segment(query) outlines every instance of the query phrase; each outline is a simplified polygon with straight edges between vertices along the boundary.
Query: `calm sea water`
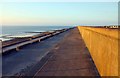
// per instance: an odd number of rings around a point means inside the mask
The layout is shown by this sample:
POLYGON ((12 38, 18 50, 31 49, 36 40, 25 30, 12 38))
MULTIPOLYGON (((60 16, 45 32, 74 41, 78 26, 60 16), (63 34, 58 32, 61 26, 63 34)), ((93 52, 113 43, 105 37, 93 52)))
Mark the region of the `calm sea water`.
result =
POLYGON ((12 35, 23 32, 28 32, 41 31, 46 31, 60 29, 73 27, 71 26, 3 26, 2 28, 2 32, 3 36, 5 34, 11 34, 12 35))

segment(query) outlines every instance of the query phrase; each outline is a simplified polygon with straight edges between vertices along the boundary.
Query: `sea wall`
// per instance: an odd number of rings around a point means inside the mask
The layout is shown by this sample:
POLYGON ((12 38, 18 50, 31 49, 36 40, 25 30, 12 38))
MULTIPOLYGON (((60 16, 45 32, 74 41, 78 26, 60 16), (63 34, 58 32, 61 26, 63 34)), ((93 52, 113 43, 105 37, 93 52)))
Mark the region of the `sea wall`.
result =
POLYGON ((86 45, 89 50, 95 64, 101 76, 118 76, 118 39, 119 41, 118 34, 118 29, 112 29, 102 28, 98 28, 88 27, 78 26, 78 28, 86 45))

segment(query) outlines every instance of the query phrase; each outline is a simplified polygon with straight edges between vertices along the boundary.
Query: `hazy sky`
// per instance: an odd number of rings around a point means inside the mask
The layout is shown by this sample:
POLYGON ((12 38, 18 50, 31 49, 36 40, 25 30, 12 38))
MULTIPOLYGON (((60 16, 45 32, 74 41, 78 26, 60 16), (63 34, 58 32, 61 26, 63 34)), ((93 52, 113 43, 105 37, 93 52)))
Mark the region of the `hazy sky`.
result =
POLYGON ((2 10, 0 10, 2 13, 2 24, 5 25, 34 25, 47 26, 52 25, 50 26, 57 25, 59 26, 64 25, 62 26, 68 25, 66 26, 75 25, 110 25, 117 24, 118 20, 118 3, 116 2, 5 2, 7 3, 2 3, 2 10))

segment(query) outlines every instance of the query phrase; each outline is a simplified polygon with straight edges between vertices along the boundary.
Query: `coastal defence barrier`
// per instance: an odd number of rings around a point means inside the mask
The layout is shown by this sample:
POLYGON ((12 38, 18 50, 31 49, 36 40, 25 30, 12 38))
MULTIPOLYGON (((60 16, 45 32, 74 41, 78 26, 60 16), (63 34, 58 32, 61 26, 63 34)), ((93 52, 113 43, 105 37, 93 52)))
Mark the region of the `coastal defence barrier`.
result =
POLYGON ((98 71, 101 76, 118 76, 119 71, 118 70, 118 41, 120 38, 118 36, 119 30, 117 29, 101 28, 82 26, 78 26, 78 28, 87 47, 89 51, 96 66, 98 71))
MULTIPOLYGON (((8 41, 4 42, 5 41, 2 42, 1 40, 2 43, 0 55, 2 53, 7 53, 11 50, 16 49, 14 50, 19 51, 20 50, 20 46, 21 48, 22 46, 36 42, 42 42, 40 41, 48 38, 59 34, 69 30, 73 28, 65 28, 67 29, 54 30, 47 32, 39 33, 38 31, 39 34, 38 35, 34 35, 29 37, 22 37, 24 36, 20 37, 19 36, 13 37, 15 36, 11 37, 15 39, 11 40, 10 40, 7 42, 8 41)), ((29 32, 32 33, 36 33, 34 32, 29 32)))

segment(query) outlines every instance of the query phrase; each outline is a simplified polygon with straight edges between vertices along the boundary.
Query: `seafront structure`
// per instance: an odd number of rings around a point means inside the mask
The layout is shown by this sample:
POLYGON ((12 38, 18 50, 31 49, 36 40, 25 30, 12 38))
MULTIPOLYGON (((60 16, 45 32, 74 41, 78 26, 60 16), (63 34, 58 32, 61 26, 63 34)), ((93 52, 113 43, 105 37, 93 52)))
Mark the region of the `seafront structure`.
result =
POLYGON ((34 32, 24 33, 13 35, 4 36, 4 38, 11 38, 13 39, 9 39, 7 40, 2 42, 2 53, 6 53, 4 52, 14 49, 16 49, 18 52, 19 48, 19 47, 32 43, 39 41, 39 42, 44 39, 58 34, 63 32, 69 29, 60 29, 62 30, 58 30, 43 32, 34 32))
POLYGON ((109 26, 103 26, 106 28, 120 28, 120 26, 116 25, 113 25, 109 26))
MULTIPOLYGON (((8 60, 7 57, 3 58, 4 62, 3 63, 4 67, 3 65, 4 72, 3 70, 4 75, 2 76, 11 76, 8 71, 15 73, 14 76, 30 76, 36 78, 34 77, 43 76, 89 76, 87 77, 96 76, 98 77, 103 76, 107 76, 107 77, 111 76, 118 77, 118 51, 119 29, 112 29, 100 27, 78 26, 79 27, 72 28, 65 30, 61 31, 60 29, 59 32, 57 34, 53 33, 52 34, 48 39, 50 39, 51 40, 45 40, 44 42, 32 44, 29 46, 23 47, 22 50, 18 51, 16 55, 14 52, 14 56, 9 55, 8 60), (25 64, 23 67, 25 70, 17 73, 15 68, 19 67, 19 64, 25 64), (28 63, 26 64, 25 65, 26 60, 27 62, 31 63, 31 62, 26 59, 30 59, 32 58, 32 66, 31 64, 28 68, 27 65, 28 63), (13 68, 11 64, 11 68, 8 68, 8 63, 13 63, 13 68), (43 46, 41 46, 42 43, 47 43, 43 46), (22 57, 27 58, 24 60, 18 58, 24 58, 22 57), (53 40, 49 38, 55 37, 53 40), (37 60, 37 62, 35 63, 33 62, 37 60), (56 44, 52 42, 57 42, 56 44), (57 38, 60 38, 60 40, 58 39, 57 38), (21 54, 22 56, 18 55, 21 54), (38 58, 39 58, 41 59, 38 60, 38 58), (16 59, 13 58, 16 57, 16 59), (15 61, 16 64, 14 64, 15 61), (42 56, 41 58, 39 57, 42 56), (33 59, 36 58, 37 58, 37 59, 33 59), (40 54, 41 52, 41 56, 40 54), (29 58, 28 56, 29 54, 29 58)), ((7 52, 12 52, 12 50, 11 50, 7 52)), ((39 38, 38 36, 36 39, 39 38)))
POLYGON ((119 48, 118 42, 120 38, 119 37, 119 33, 120 33, 119 29, 115 29, 103 28, 99 28, 87 27, 79 26, 78 28, 80 32, 82 35, 83 40, 84 40, 86 45, 89 50, 91 55, 98 70, 101 76, 118 76, 118 60, 119 62, 118 57, 118 46, 119 48))

